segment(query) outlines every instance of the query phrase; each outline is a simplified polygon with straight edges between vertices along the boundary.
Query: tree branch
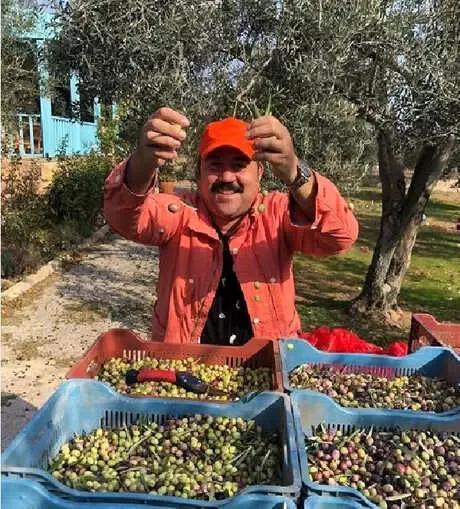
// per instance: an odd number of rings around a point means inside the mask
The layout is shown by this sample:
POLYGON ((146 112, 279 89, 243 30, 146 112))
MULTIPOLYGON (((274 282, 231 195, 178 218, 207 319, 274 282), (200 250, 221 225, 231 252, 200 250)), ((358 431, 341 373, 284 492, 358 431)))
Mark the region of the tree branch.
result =
POLYGON ((237 102, 241 101, 244 96, 248 94, 255 84, 257 79, 261 75, 263 71, 270 63, 272 59, 273 53, 271 53, 269 58, 263 63, 260 69, 255 76, 253 76, 248 85, 240 92, 236 98, 237 102))
POLYGON ((354 94, 350 91, 345 89, 341 84, 339 79, 331 85, 333 90, 337 90, 343 97, 351 103, 356 106, 357 110, 357 115, 372 125, 377 129, 383 128, 384 122, 384 117, 365 104, 354 94))
POLYGON ((403 77, 407 83, 411 83, 413 79, 413 75, 407 68, 402 65, 395 59, 391 57, 386 57, 382 55, 378 48, 373 47, 373 43, 370 43, 368 48, 363 47, 361 42, 361 44, 358 48, 362 50, 362 54, 365 56, 373 59, 375 63, 379 63, 403 77))
POLYGON ((449 160, 454 150, 456 142, 455 136, 451 133, 443 145, 425 145, 422 149, 416 164, 407 197, 403 212, 403 220, 406 224, 417 212, 422 212, 429 198, 434 187, 440 176, 443 169, 449 160))
POLYGON ((248 84, 237 96, 235 100, 235 105, 242 101, 242 98, 249 93, 256 83, 258 79, 264 70, 270 63, 272 59, 273 55, 273 51, 269 57, 262 65, 258 72, 253 76, 248 84))
POLYGON ((398 74, 403 77, 408 84, 412 82, 413 80, 413 76, 411 72, 406 68, 402 66, 396 61, 392 59, 389 58, 385 59, 381 59, 377 56, 382 63, 387 65, 388 67, 389 68, 398 74))
POLYGON ((357 112, 359 117, 365 120, 371 124, 376 128, 379 128, 383 126, 384 121, 383 117, 372 110, 368 107, 364 105, 357 100, 354 100, 350 97, 345 97, 357 107, 357 112))

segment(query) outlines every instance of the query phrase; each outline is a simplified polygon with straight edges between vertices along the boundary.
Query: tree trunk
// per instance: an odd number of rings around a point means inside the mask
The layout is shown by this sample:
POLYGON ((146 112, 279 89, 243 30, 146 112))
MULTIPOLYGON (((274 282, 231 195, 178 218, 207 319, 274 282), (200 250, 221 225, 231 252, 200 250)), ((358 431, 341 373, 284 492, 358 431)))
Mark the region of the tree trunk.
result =
POLYGON ((385 315, 391 310, 397 308, 397 301, 403 279, 410 265, 411 254, 414 246, 425 208, 434 187, 453 150, 455 140, 453 136, 449 136, 445 144, 441 146, 428 145, 424 146, 418 159, 408 191, 406 192, 402 165, 394 155, 390 133, 382 130, 378 136, 379 171, 382 184, 382 214, 379 235, 371 264, 368 270, 362 291, 352 304, 352 311, 385 315))
POLYGON ((360 312, 373 312, 386 308, 385 282, 398 241, 398 233, 401 228, 400 224, 405 194, 405 184, 403 166, 395 157, 390 133, 381 129, 377 137, 379 168, 379 174, 382 185, 382 214, 380 224, 380 230, 373 256, 364 284, 362 291, 352 304, 352 310, 360 312))
POLYGON ((394 252, 385 281, 386 297, 386 306, 384 312, 398 307, 397 301, 400 291, 403 279, 410 265, 412 250, 415 244, 417 235, 421 222, 416 216, 402 233, 401 238, 394 252))

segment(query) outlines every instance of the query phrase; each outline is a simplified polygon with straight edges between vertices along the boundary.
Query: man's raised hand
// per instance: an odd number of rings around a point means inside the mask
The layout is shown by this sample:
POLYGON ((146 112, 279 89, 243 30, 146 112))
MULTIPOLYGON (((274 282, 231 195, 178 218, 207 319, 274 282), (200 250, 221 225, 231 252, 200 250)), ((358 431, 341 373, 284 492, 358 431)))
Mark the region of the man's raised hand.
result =
POLYGON ((139 144, 137 151, 139 153, 140 159, 145 165, 149 165, 152 170, 161 167, 168 161, 176 159, 178 155, 177 152, 185 138, 187 133, 182 129, 189 126, 190 122, 185 116, 167 107, 162 107, 155 112, 147 121, 143 127, 139 144))
POLYGON ((186 136, 184 129, 189 126, 190 122, 185 116, 167 107, 162 107, 155 112, 147 121, 143 126, 137 149, 133 154, 129 161, 126 176, 126 183, 129 189, 135 193, 142 194, 148 191, 151 185, 155 170, 163 166, 167 161, 171 161, 177 158, 179 149, 186 136))

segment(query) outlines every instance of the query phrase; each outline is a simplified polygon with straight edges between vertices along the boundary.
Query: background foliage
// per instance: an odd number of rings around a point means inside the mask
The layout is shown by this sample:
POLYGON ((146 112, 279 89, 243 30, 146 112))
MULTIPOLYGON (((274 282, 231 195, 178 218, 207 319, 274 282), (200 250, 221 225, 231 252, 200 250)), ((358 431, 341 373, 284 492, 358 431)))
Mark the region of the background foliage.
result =
POLYGON ((166 3, 153 0, 143 2, 129 1, 121 5, 105 0, 95 2, 79 0, 59 11, 60 38, 51 49, 51 61, 56 63, 56 72, 66 73, 71 68, 78 69, 83 78, 82 86, 105 101, 115 101, 123 104, 120 126, 120 137, 134 145, 140 127, 147 117, 160 106, 166 104, 187 114, 192 121, 183 155, 189 155, 190 167, 193 174, 197 139, 205 123, 211 120, 234 114, 250 119, 259 110, 263 112, 269 103, 271 112, 285 121, 294 135, 299 152, 325 173, 336 177, 346 185, 355 182, 355 173, 364 172, 373 159, 374 145, 371 134, 364 122, 357 122, 353 110, 334 98, 326 108, 313 98, 308 82, 299 74, 295 79, 302 82, 303 93, 311 98, 307 102, 298 100, 296 82, 287 75, 284 83, 278 79, 286 70, 273 68, 276 53, 281 59, 289 41, 279 28, 283 14, 277 1, 174 1, 166 3))

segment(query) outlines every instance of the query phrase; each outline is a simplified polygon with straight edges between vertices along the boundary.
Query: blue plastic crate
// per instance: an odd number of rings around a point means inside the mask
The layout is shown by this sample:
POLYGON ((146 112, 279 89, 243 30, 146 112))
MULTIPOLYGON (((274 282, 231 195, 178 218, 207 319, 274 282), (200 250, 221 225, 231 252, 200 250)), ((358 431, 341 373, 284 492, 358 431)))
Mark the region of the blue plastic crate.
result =
POLYGON ((315 495, 306 499, 304 503, 304 509, 359 509, 362 507, 359 503, 348 501, 342 497, 320 496, 315 495))
MULTIPOLYGON (((287 496, 296 499, 300 493, 300 475, 291 407, 289 397, 281 393, 266 392, 249 395, 239 401, 226 404, 185 400, 161 399, 142 399, 132 398, 121 395, 101 382, 90 380, 71 380, 61 384, 57 390, 27 425, 14 439, 2 455, 2 463, 4 471, 11 467, 20 467, 26 472, 39 474, 50 481, 53 477, 45 471, 50 459, 56 455, 62 445, 72 439, 74 433, 87 433, 99 427, 106 428, 116 428, 137 423, 141 418, 161 423, 171 418, 199 413, 216 416, 239 417, 246 419, 253 419, 268 432, 279 431, 282 444, 283 462, 282 467, 283 485, 252 485, 242 490, 240 494, 252 493, 287 496)), ((64 491, 73 496, 84 494, 95 501, 106 499, 115 500, 119 495, 115 493, 90 493, 73 489, 58 483, 64 491)), ((164 497, 134 493, 125 495, 126 500, 132 502, 164 497)), ((190 501, 191 506, 206 507, 206 503, 199 501, 190 501)), ((171 500, 183 501, 183 499, 171 497, 171 500)))
MULTIPOLYGON (((195 506, 191 506, 187 501, 167 500, 163 501, 157 500, 150 503, 142 503, 138 504, 120 501, 104 502, 99 503, 80 497, 76 499, 67 498, 61 498, 57 486, 54 492, 50 491, 41 483, 26 477, 2 476, 1 489, 1 505, 3 509, 143 509, 188 509, 195 506)), ((219 509, 295 509, 296 507, 293 501, 285 497, 249 494, 234 497, 226 501, 219 502, 206 508, 219 509)))
POLYGON ((305 436, 312 436, 316 427, 322 423, 327 430, 334 429, 349 433, 358 428, 364 428, 378 430, 401 429, 412 429, 423 430, 430 429, 434 431, 460 433, 460 415, 443 417, 432 414, 414 412, 398 415, 391 411, 371 409, 349 409, 341 407, 328 397, 316 392, 306 390, 293 392, 291 398, 298 448, 302 481, 302 489, 305 495, 326 495, 349 497, 366 507, 378 509, 377 506, 364 497, 356 489, 340 486, 330 486, 313 482, 309 476, 308 461, 304 443, 305 436))
MULTIPOLYGON (((296 339, 284 339, 279 342, 279 346, 282 371, 283 387, 287 393, 300 390, 290 386, 289 379, 289 373, 299 366, 305 364, 332 364, 346 367, 351 372, 362 372, 371 373, 377 376, 407 376, 415 373, 432 378, 443 377, 455 384, 460 384, 460 357, 451 349, 440 347, 425 347, 412 354, 402 357, 395 357, 383 355, 329 353, 320 351, 304 340, 296 339)), ((442 416, 454 415, 460 413, 460 407, 451 410, 436 414, 442 416)), ((385 409, 396 412, 412 412, 412 410, 403 410, 385 409)), ((323 395, 326 397, 332 400, 329 396, 323 395)))

